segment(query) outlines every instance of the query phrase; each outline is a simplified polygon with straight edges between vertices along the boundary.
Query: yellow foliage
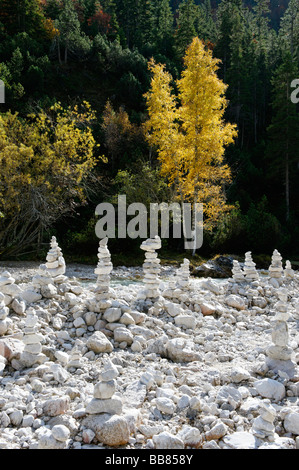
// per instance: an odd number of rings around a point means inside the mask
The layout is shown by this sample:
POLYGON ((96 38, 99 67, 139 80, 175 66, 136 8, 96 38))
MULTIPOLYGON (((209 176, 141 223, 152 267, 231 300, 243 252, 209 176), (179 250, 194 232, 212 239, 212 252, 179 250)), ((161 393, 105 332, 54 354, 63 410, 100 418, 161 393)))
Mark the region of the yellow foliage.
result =
POLYGON ((152 73, 151 87, 146 96, 148 114, 149 118, 144 126, 146 137, 149 143, 157 148, 158 158, 161 164, 161 174, 166 177, 170 185, 175 184, 180 201, 198 202, 203 203, 206 223, 206 228, 211 228, 218 217, 223 211, 230 210, 225 200, 224 184, 230 181, 231 176, 229 167, 224 161, 225 147, 233 142, 237 134, 235 125, 224 122, 223 116, 227 105, 225 94, 227 87, 217 76, 218 60, 212 57, 212 53, 198 38, 194 38, 187 50, 184 59, 184 69, 180 79, 176 81, 179 96, 175 96, 171 86, 172 78, 163 65, 157 64, 152 59, 149 63, 149 68, 152 73))
POLYGON ((80 111, 77 107, 64 109, 60 104, 54 105, 47 114, 43 111, 36 115, 29 115, 26 120, 22 119, 16 114, 9 112, 0 116, 0 210, 4 215, 6 219, 17 216, 21 211, 28 211, 28 217, 34 216, 36 220, 54 220, 74 207, 76 203, 82 203, 85 198, 83 181, 97 163, 94 154, 95 142, 90 124, 95 118, 94 112, 90 108, 89 104, 85 103, 84 111, 80 111))

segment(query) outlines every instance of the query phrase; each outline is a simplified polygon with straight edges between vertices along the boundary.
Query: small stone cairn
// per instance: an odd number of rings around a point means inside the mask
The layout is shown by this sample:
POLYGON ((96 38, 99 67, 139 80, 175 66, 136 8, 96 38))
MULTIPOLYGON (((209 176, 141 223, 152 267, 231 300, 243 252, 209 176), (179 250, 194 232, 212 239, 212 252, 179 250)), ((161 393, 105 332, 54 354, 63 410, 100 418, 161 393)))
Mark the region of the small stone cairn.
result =
POLYGON ((53 283, 60 284, 67 280, 67 277, 64 275, 66 270, 66 266, 64 258, 61 250, 58 244, 55 236, 52 236, 50 244, 50 249, 47 254, 46 259, 46 263, 40 265, 36 275, 33 278, 32 282, 35 287, 41 289, 41 294, 47 297, 50 296, 46 293, 50 288, 51 292, 51 295, 56 295, 56 289, 53 283))
POLYGON ((270 282, 275 286, 273 287, 278 287, 281 283, 282 279, 281 279, 283 274, 282 257, 276 248, 272 254, 271 263, 269 267, 269 272, 270 282))
POLYGON ((116 414, 120 415, 122 412, 122 399, 118 396, 114 396, 116 389, 116 378, 119 374, 117 367, 108 359, 104 365, 103 369, 100 373, 99 382, 95 384, 94 389, 94 398, 87 403, 86 409, 86 413, 91 414, 102 414, 100 413, 116 414))
POLYGON ((176 284, 178 288, 184 290, 188 290, 190 287, 190 262, 189 260, 185 258, 179 269, 178 269, 176 274, 177 280, 176 284))
POLYGON ((47 359, 46 355, 42 353, 42 342, 44 338, 42 334, 39 333, 37 325, 38 323, 38 317, 34 309, 30 307, 27 311, 25 322, 25 327, 23 331, 24 335, 22 339, 25 345, 24 349, 20 357, 21 364, 25 367, 30 367, 34 365, 43 363, 47 359))
POLYGON ((53 236, 50 243, 51 247, 47 255, 46 260, 47 261, 45 265, 47 271, 54 280, 55 282, 64 281, 65 279, 64 275, 66 270, 66 266, 64 258, 61 250, 58 244, 55 236, 53 236))
POLYGON ((233 260, 232 275, 233 280, 237 283, 245 282, 244 281, 245 279, 244 274, 241 268, 240 264, 238 260, 233 260))
POLYGON ((291 347, 289 347, 289 335, 287 322, 290 317, 287 304, 288 296, 287 288, 280 288, 277 293, 279 299, 277 303, 275 304, 276 314, 274 318, 274 326, 272 332, 272 339, 273 343, 266 349, 266 363, 270 369, 276 372, 281 371, 286 372, 290 377, 294 377, 296 365, 291 359, 293 351, 291 347))
POLYGON ((292 270, 291 262, 288 260, 287 259, 284 271, 284 274, 285 278, 289 280, 294 279, 295 275, 295 273, 293 269, 292 270))
POLYGON ((111 255, 107 246, 108 242, 108 237, 103 238, 99 243, 98 254, 98 262, 97 266, 94 271, 97 276, 97 283, 96 287, 94 291, 96 295, 96 299, 98 306, 99 311, 103 311, 111 306, 111 298, 114 298, 113 292, 110 288, 110 281, 111 277, 110 275, 113 269, 113 265, 111 261, 111 255))
POLYGON ((159 276, 160 272, 160 261, 156 252, 156 250, 161 249, 161 240, 159 236, 155 236, 156 238, 148 239, 141 244, 141 249, 145 251, 145 262, 143 263, 144 279, 145 288, 139 297, 140 298, 148 299, 153 300, 159 298, 160 294, 159 288, 160 282, 159 276))
POLYGON ((0 291, 0 336, 1 336, 5 335, 8 329, 9 324, 7 318, 9 314, 9 308, 5 306, 5 302, 4 300, 5 298, 4 293, 3 295, 0 291))
POLYGON ((256 269, 256 264, 253 262, 251 252, 249 251, 245 253, 245 258, 244 271, 245 279, 246 281, 251 282, 259 279, 259 277, 258 273, 256 269))
POLYGON ((19 286, 15 284, 15 280, 12 276, 8 271, 6 271, 1 274, 0 279, 0 292, 5 295, 4 296, 4 301, 6 306, 10 304, 13 300, 15 298, 21 293, 21 290, 19 286))
POLYGON ((275 430, 274 421, 276 417, 276 412, 275 408, 271 404, 270 399, 266 399, 261 401, 259 409, 260 416, 254 419, 252 429, 252 433, 258 438, 262 439, 266 439, 272 443, 275 439, 275 430))

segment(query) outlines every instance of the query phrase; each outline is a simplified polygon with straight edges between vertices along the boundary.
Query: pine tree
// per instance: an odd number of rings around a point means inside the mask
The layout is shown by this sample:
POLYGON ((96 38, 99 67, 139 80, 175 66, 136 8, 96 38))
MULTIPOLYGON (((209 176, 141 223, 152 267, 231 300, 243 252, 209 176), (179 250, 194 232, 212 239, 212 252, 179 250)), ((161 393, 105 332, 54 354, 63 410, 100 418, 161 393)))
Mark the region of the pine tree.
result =
POLYGON ((152 4, 154 22, 153 33, 154 40, 157 47, 160 53, 167 53, 169 49, 169 45, 172 41, 173 31, 173 16, 170 5, 169 0, 151 0, 152 4))
MULTIPOLYGON (((296 191, 298 196, 298 163, 299 131, 299 119, 295 104, 291 100, 291 82, 299 76, 299 71, 297 66, 292 60, 291 54, 287 52, 282 63, 275 72, 272 80, 273 92, 273 116, 272 121, 267 130, 268 138, 267 155, 267 170, 266 175, 269 182, 270 180, 275 188, 275 197, 284 193, 284 202, 285 221, 289 220, 291 211, 293 207, 292 202, 295 206, 296 197, 292 195, 292 191, 296 191), (284 191, 279 191, 280 186, 284 191)), ((276 202, 279 206, 279 201, 276 202)))
POLYGON ((297 0, 290 0, 288 7, 285 12, 281 19, 279 31, 279 41, 280 47, 283 52, 289 51, 292 57, 298 61, 299 61, 299 5, 297 0))
POLYGON ((196 25, 198 24, 199 11, 199 7, 195 4, 194 0, 183 0, 180 4, 178 8, 177 15, 177 21, 175 33, 175 39, 177 54, 179 58, 183 57, 188 46, 197 35, 196 25))
POLYGON ((39 0, 0 0, 0 21, 4 27, 5 30, 8 35, 13 35, 19 32, 24 32, 33 37, 43 38, 47 37, 45 27, 46 19, 43 13, 40 2, 39 0))
POLYGON ((58 29, 57 42, 58 58, 61 64, 61 53, 60 46, 63 45, 64 49, 64 63, 66 64, 68 60, 68 53, 70 51, 77 56, 85 55, 89 51, 91 44, 89 39, 81 30, 81 26, 73 4, 72 0, 64 0, 63 8, 58 18, 55 22, 56 28, 58 29))

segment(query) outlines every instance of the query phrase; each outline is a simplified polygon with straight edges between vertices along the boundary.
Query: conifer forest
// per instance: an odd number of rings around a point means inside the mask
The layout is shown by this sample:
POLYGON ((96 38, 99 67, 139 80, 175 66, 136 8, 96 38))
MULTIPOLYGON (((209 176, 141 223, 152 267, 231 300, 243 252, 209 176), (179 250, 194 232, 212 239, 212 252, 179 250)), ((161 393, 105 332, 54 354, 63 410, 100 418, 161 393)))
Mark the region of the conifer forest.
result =
MULTIPOLYGON (((207 259, 219 254, 242 254, 250 249, 256 257, 270 256, 275 248, 299 265, 299 0, 0 0, 0 78, 6 97, 0 102, 0 259, 36 259, 45 256, 51 236, 56 236, 67 259, 78 262, 93 260, 99 243, 95 230, 97 219, 95 208, 102 202, 116 204, 118 195, 126 195, 127 204, 141 203, 148 207, 151 203, 200 202, 204 208, 203 245, 195 252, 199 259, 207 259)), ((109 242, 116 263, 132 265, 137 260, 141 239, 116 238, 109 242)), ((170 236, 163 240, 161 253, 175 257, 184 252, 183 241, 170 236)))

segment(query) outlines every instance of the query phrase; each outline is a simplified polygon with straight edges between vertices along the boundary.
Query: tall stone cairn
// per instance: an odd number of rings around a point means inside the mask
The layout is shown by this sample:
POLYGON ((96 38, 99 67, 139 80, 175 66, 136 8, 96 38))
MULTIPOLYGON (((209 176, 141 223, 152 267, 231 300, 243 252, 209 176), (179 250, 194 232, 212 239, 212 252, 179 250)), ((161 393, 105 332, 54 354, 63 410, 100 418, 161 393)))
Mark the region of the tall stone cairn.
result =
POLYGON ((258 273, 256 269, 256 265, 253 261, 252 256, 250 251, 245 253, 244 273, 246 281, 251 282, 259 279, 259 277, 258 273))
POLYGON ((288 298, 288 293, 286 288, 280 288, 277 293, 279 299, 274 306, 277 311, 273 320, 274 324, 272 331, 272 343, 266 350, 266 363, 270 369, 276 372, 280 370, 285 372, 290 376, 294 376, 296 365, 291 358, 293 351, 289 344, 289 332, 287 323, 290 317, 288 310, 288 306, 287 302, 288 298))
POLYGON ((275 249, 272 255, 270 267, 269 265, 269 276, 270 278, 279 279, 282 277, 283 273, 282 257, 278 251, 279 250, 275 249))
POLYGON ((232 275, 233 280, 238 283, 243 282, 244 282, 245 279, 244 274, 241 268, 240 264, 238 260, 233 260, 232 275))
POLYGON ((177 271, 176 276, 177 280, 176 284, 178 288, 184 290, 188 290, 190 287, 190 262, 189 260, 185 258, 179 269, 177 271))
POLYGON ((100 311, 104 310, 112 305, 111 304, 110 300, 113 296, 113 293, 110 288, 111 273, 113 269, 113 265, 111 261, 111 255, 109 250, 107 246, 108 242, 108 236, 103 239, 99 241, 98 255, 98 262, 97 266, 94 271, 97 276, 97 283, 95 290, 94 290, 100 311))
POLYGON ((159 275, 160 273, 160 261, 156 252, 156 250, 161 249, 161 240, 159 236, 154 236, 156 238, 148 239, 141 244, 141 249, 145 251, 145 260, 143 264, 145 290, 143 291, 145 298, 152 299, 158 298, 160 295, 159 287, 160 283, 159 275))

